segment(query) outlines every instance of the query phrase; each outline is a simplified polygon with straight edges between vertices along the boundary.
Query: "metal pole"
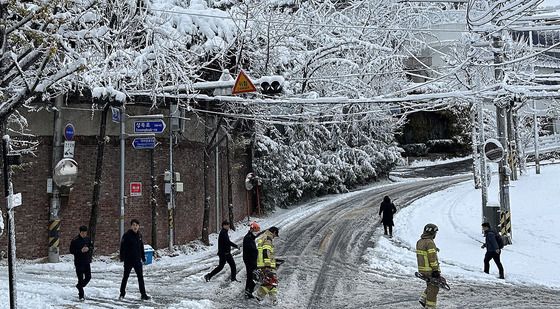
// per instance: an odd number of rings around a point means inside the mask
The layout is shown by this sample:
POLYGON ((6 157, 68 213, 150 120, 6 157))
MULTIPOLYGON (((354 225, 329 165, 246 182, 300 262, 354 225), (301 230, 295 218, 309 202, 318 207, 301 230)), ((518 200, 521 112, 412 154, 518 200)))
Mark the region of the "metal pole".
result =
MULTIPOLYGON (((507 130, 506 117, 506 111, 504 107, 504 102, 497 102, 496 107, 497 129, 498 140, 504 148, 504 156, 499 163, 499 181, 500 201, 501 231, 507 231, 507 235, 503 235, 507 243, 511 243, 511 231, 510 210, 509 187, 509 178, 511 171, 508 167, 508 154, 509 148, 507 142, 507 138, 506 134, 507 130), (507 225, 507 230, 505 225, 507 225)), ((497 64, 503 63, 504 57, 502 49, 504 44, 499 33, 498 35, 493 37, 494 59, 494 63, 497 64)), ((495 78, 498 83, 502 83, 504 76, 503 68, 500 66, 496 66, 495 71, 495 78)))
POLYGON ((533 100, 533 119, 534 125, 533 123, 534 135, 534 140, 535 158, 535 162, 536 174, 540 174, 540 168, 539 147, 539 141, 538 126, 539 126, 538 122, 536 106, 536 102, 537 101, 533 100))
POLYGON ((125 120, 126 114, 124 103, 120 111, 121 112, 120 123, 120 204, 119 227, 119 244, 121 238, 124 234, 125 230, 124 220, 125 212, 125 204, 126 200, 125 191, 125 142, 126 134, 125 130, 126 118, 125 120))
POLYGON ((169 233, 168 246, 170 251, 173 252, 174 238, 174 181, 173 158, 173 132, 172 128, 173 118, 174 113, 172 110, 172 106, 170 103, 170 109, 169 134, 169 160, 170 182, 170 194, 168 206, 168 221, 169 233))
POLYGON ((5 196, 10 202, 7 203, 8 229, 8 267, 9 285, 10 307, 12 309, 18 308, 17 307, 16 274, 15 269, 16 254, 15 233, 15 228, 14 211, 12 206, 13 186, 11 179, 12 170, 8 163, 8 153, 10 146, 10 137, 7 135, 3 135, 3 170, 4 176, 5 196))
POLYGON ((150 202, 152 213, 152 247, 157 250, 158 249, 157 236, 157 221, 158 215, 157 210, 157 206, 155 194, 156 187, 155 178, 155 172, 154 151, 153 147, 150 151, 150 202))
MULTIPOLYGON (((481 184, 482 216, 482 222, 489 222, 490 215, 489 214, 490 210, 487 206, 488 199, 487 178, 486 157, 483 148, 480 152, 480 177, 481 184)), ((478 113, 480 133, 479 138, 481 145, 484 145, 485 139, 484 113, 483 106, 483 102, 478 103, 478 113)))
MULTIPOLYGON (((218 143, 216 143, 215 150, 214 149, 215 155, 215 190, 216 212, 216 226, 217 232, 218 234, 221 228, 220 220, 221 216, 220 200, 219 171, 219 150, 218 143)), ((215 120, 217 124, 217 116, 215 120)))
MULTIPOLYGON (((49 216, 48 237, 49 244, 48 253, 48 261, 51 263, 59 263, 59 239, 60 221, 59 212, 61 207, 60 194, 59 188, 53 180, 52 185, 52 194, 50 202, 49 216)), ((64 97, 60 94, 55 100, 53 139, 53 148, 52 171, 63 155, 63 137, 62 118, 60 112, 64 102, 64 97)))
POLYGON ((514 134, 515 127, 514 129, 513 114, 513 100, 509 106, 506 110, 507 120, 507 134, 508 156, 508 160, 511 171, 510 179, 514 181, 518 179, 518 174, 516 161, 515 154, 515 143, 514 134))

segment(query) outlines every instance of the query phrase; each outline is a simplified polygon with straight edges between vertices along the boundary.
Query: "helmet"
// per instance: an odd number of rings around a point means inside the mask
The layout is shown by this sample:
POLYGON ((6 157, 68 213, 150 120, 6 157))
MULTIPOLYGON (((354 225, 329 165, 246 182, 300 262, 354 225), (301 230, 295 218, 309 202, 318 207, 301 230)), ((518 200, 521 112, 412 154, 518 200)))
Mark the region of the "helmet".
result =
POLYGON ((254 221, 249 225, 250 229, 251 229, 255 232, 259 232, 260 230, 260 226, 257 222, 254 221))
POLYGON ((423 232, 427 234, 434 234, 438 231, 438 227, 434 224, 430 224, 432 223, 425 225, 423 232))

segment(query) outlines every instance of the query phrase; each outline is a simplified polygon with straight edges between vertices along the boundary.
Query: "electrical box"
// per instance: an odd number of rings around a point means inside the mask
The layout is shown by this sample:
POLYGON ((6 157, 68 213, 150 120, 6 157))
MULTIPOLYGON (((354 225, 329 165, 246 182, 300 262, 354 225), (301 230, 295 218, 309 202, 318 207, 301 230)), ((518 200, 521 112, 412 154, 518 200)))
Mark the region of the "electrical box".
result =
POLYGON ((183 189, 183 184, 182 182, 179 182, 175 183, 176 192, 181 192, 185 191, 183 189))
POLYGON ((165 171, 164 174, 164 181, 167 182, 171 182, 171 172, 167 171, 165 171))
POLYGON ((171 183, 165 183, 164 188, 164 193, 167 194, 171 194, 172 190, 171 189, 171 183))
POLYGON ((175 182, 179 182, 181 181, 180 177, 180 173, 178 172, 173 173, 175 174, 175 178, 174 180, 175 182))

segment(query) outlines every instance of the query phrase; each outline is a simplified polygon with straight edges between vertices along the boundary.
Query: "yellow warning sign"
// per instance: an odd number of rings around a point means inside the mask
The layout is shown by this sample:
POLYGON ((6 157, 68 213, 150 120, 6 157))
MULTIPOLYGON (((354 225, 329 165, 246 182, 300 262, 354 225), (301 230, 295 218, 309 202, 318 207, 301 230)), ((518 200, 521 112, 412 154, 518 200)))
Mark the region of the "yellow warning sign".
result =
POLYGON ((236 79, 232 92, 232 94, 238 94, 242 93, 255 92, 256 88, 250 79, 247 75, 242 69, 236 79))

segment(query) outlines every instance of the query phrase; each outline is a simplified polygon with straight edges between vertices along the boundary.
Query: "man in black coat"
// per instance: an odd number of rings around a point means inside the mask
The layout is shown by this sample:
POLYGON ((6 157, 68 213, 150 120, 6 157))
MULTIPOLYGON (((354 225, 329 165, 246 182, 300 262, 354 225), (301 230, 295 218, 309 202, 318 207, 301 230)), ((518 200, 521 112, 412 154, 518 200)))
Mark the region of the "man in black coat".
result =
POLYGON ((137 276, 142 300, 149 300, 151 297, 146 294, 143 276, 143 262, 145 261, 144 248, 142 236, 139 230, 140 225, 138 219, 131 219, 131 228, 122 237, 120 249, 120 259, 124 264, 124 273, 120 289, 120 295, 119 299, 123 299, 125 297, 126 291, 125 293, 127 283, 131 270, 134 269, 137 276))
POLYGON ((257 263, 258 251, 256 241, 257 234, 260 230, 260 226, 256 222, 252 222, 248 232, 245 236, 243 240, 243 260, 246 268, 247 274, 245 289, 245 296, 247 299, 254 298, 252 294, 255 287, 255 283, 253 279, 253 273, 257 268, 257 263))
POLYGON ((230 241, 228 233, 230 226, 229 222, 226 220, 222 222, 222 229, 219 234, 218 241, 218 247, 219 265, 210 273, 205 275, 204 279, 208 282, 211 278, 222 270, 226 262, 227 262, 230 267, 231 271, 231 281, 237 281, 236 276, 236 267, 235 262, 231 253, 231 246, 240 249, 238 245, 230 241))
POLYGON ((484 260, 484 272, 489 273, 490 266, 489 262, 493 259, 497 266, 499 271, 499 279, 505 279, 504 274, 504 270, 500 260, 501 250, 499 247, 496 237, 496 233, 491 228, 489 222, 484 222, 486 223, 482 223, 482 227, 485 237, 485 243, 480 248, 486 248, 486 252, 484 260))
POLYGON ((397 210, 394 204, 393 204, 388 196, 384 196, 383 202, 381 203, 379 212, 379 216, 383 215, 382 216, 382 222, 384 226, 384 235, 388 235, 389 234, 389 237, 392 237, 392 231, 394 224, 393 220, 393 216, 397 211, 397 210), (387 230, 389 230, 389 233, 388 232, 387 230))
POLYGON ((84 292, 83 288, 87 285, 91 278, 91 268, 90 266, 93 249, 93 245, 90 238, 86 236, 88 230, 87 226, 81 226, 79 229, 79 234, 71 241, 70 248, 70 253, 74 255, 74 263, 78 279, 78 283, 75 287, 78 289, 80 302, 85 299, 84 292))

